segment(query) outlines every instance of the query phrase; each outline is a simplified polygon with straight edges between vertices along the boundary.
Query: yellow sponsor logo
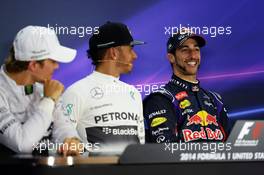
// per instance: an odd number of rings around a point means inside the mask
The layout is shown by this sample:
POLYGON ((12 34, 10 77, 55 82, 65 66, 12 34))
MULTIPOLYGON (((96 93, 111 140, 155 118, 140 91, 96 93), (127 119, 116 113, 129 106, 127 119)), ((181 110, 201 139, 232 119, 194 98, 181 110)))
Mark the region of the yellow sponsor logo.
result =
POLYGON ((182 101, 182 103, 181 101, 179 105, 181 109, 185 109, 187 107, 191 105, 190 101, 186 99, 182 101))
POLYGON ((164 117, 156 117, 158 118, 154 118, 151 123, 151 127, 155 127, 167 121, 168 120, 164 117))

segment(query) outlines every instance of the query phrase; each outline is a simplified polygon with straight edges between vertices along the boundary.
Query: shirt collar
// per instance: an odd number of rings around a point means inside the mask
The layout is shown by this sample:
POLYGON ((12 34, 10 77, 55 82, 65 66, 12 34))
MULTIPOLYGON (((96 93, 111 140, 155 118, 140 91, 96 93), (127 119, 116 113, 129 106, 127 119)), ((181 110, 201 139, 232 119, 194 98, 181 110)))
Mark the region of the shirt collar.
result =
POLYGON ((105 74, 97 71, 93 71, 93 74, 96 78, 97 79, 110 81, 108 80, 113 81, 115 81, 113 82, 119 81, 119 77, 115 77, 111 75, 105 74))
POLYGON ((14 81, 16 80, 14 80, 7 75, 5 65, 2 65, 1 68, 1 72, 2 74, 6 80, 6 81, 13 90, 17 93, 21 94, 26 95, 25 90, 25 86, 21 85, 19 85, 14 81))
POLYGON ((200 90, 200 84, 199 86, 200 82, 198 80, 196 84, 196 82, 191 82, 184 80, 177 76, 173 74, 171 78, 170 83, 171 83, 181 88, 189 91, 196 92, 200 90))

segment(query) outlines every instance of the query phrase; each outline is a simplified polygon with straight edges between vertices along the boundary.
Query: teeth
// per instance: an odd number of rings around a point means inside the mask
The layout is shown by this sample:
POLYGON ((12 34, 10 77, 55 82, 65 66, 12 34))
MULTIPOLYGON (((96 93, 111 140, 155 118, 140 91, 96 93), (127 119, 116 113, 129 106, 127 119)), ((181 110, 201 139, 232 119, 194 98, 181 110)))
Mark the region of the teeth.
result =
POLYGON ((196 62, 187 62, 188 65, 195 66, 196 64, 196 62))

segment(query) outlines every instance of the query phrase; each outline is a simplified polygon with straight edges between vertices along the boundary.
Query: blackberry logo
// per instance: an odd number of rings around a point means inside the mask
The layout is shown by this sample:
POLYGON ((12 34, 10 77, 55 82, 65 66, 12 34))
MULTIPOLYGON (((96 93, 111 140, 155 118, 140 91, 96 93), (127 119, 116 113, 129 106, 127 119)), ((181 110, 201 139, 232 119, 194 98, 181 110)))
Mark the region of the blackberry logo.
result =
POLYGON ((113 135, 137 135, 137 130, 132 128, 128 129, 129 128, 125 129, 121 129, 118 128, 114 129, 113 130, 113 135))
POLYGON ((102 132, 104 132, 106 134, 111 134, 112 132, 111 128, 104 127, 106 128, 102 128, 102 132))

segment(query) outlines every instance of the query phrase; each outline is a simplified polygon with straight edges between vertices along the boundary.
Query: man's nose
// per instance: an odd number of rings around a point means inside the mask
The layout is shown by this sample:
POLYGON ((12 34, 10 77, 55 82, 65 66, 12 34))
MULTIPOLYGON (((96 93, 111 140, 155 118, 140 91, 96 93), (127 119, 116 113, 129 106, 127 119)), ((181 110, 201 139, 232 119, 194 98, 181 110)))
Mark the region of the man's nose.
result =
POLYGON ((191 58, 195 59, 199 59, 200 57, 200 52, 196 50, 191 50, 190 52, 191 58))
POLYGON ((137 59, 137 54, 133 49, 133 58, 136 59, 137 59))
POLYGON ((133 49, 132 51, 132 55, 133 59, 136 59, 137 57, 137 55, 135 51, 133 49))

